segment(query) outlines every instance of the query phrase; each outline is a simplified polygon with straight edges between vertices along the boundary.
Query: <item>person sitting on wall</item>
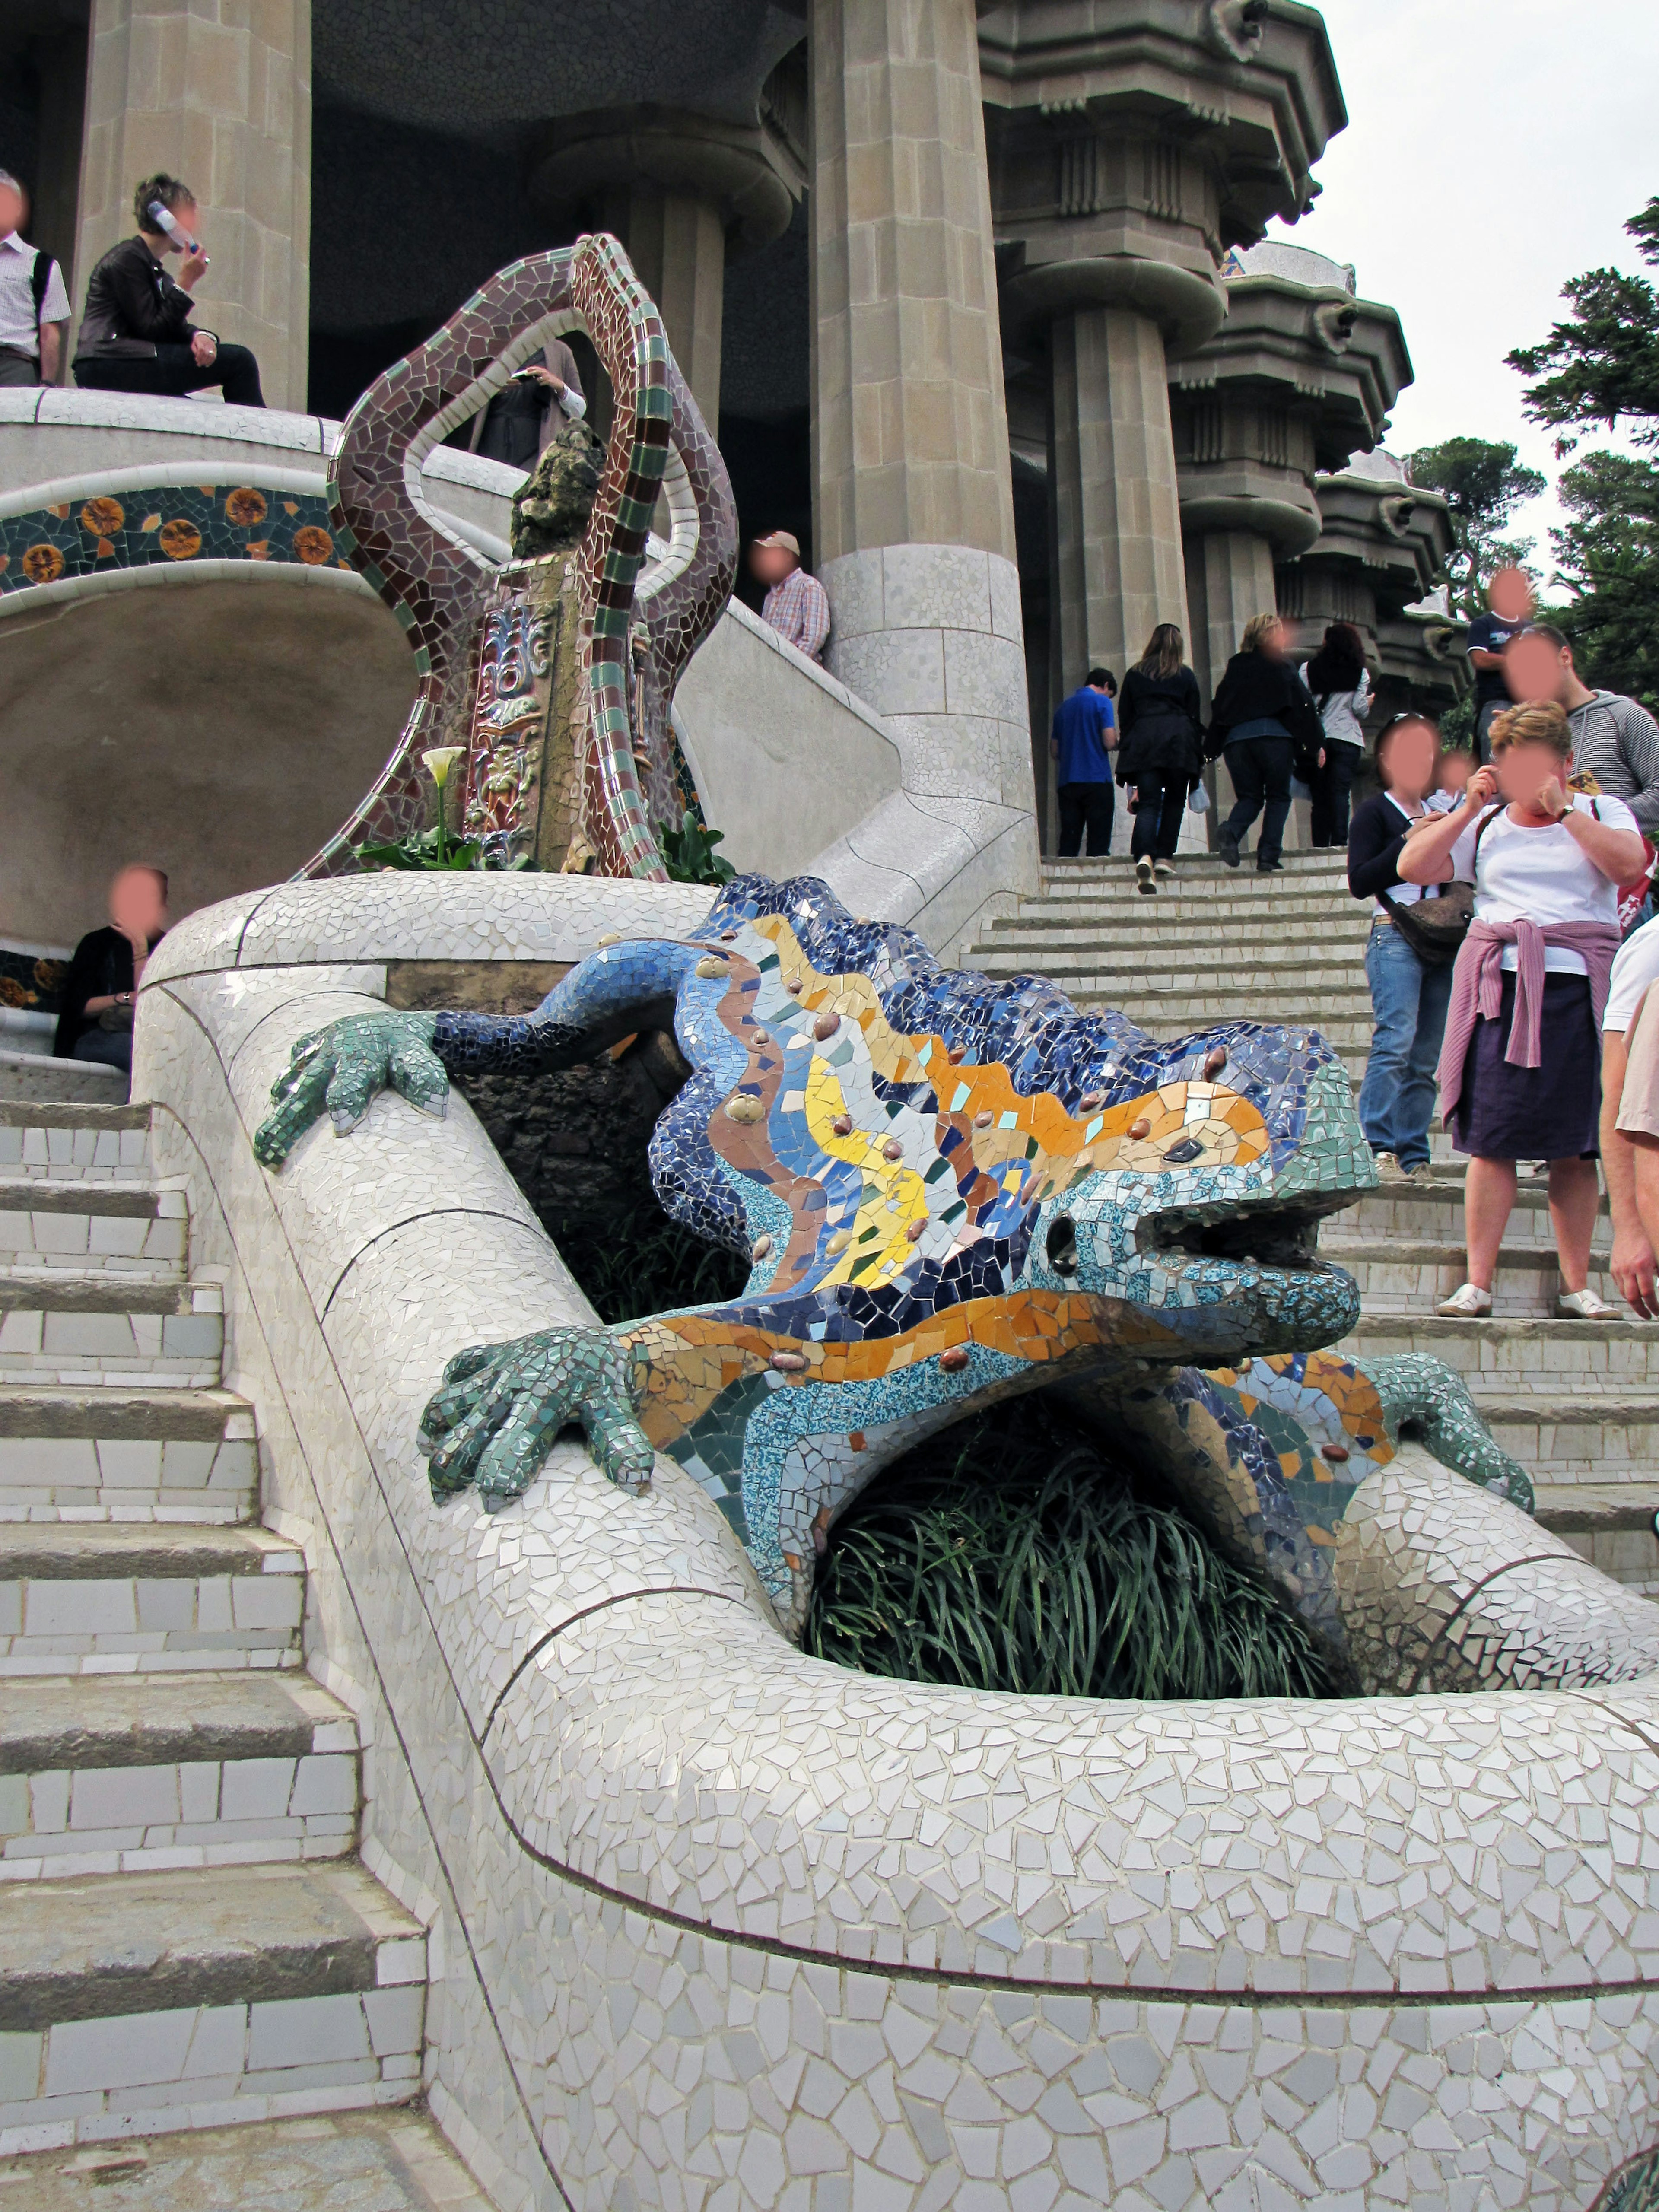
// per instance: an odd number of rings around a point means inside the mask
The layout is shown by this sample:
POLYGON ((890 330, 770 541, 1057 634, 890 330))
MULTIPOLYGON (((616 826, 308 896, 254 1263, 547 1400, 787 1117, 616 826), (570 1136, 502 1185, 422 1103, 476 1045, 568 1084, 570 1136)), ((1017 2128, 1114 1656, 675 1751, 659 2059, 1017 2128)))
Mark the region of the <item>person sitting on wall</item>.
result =
POLYGON ((779 530, 753 541, 750 555, 750 573, 767 587, 761 619, 812 661, 821 664, 830 629, 830 611, 824 586, 803 567, 799 540, 789 532, 779 530))
POLYGON ((52 256, 24 241, 21 232, 27 216, 27 197, 16 179, 0 169, 0 387, 29 387, 56 385, 61 370, 64 337, 70 311, 61 270, 52 256))
POLYGON ((167 874, 146 864, 130 864, 118 872, 108 888, 109 925, 90 931, 76 945, 62 991, 54 1049, 56 1057, 108 1065, 131 1073, 133 1043, 133 1014, 136 995, 147 960, 168 927, 167 874))
POLYGON ((1079 856, 1086 829, 1089 858, 1103 858, 1109 851, 1115 812, 1114 770, 1110 753, 1116 742, 1112 677, 1099 665, 1089 671, 1084 684, 1062 702, 1052 719, 1049 754, 1057 764, 1056 788, 1060 820, 1060 857, 1079 856))
POLYGON ((251 350, 191 324, 192 289, 208 265, 207 254, 194 242, 198 206, 187 185, 161 173, 141 181, 133 197, 138 234, 111 248, 95 265, 89 279, 73 374, 82 388, 179 397, 218 385, 227 403, 264 407, 258 362, 251 350), (167 211, 179 235, 169 236, 151 211, 157 204, 167 211), (165 254, 182 257, 176 282, 162 266, 165 254))
POLYGON ((554 339, 523 365, 473 420, 467 446, 473 453, 526 472, 533 468, 541 453, 568 422, 585 417, 586 404, 574 353, 562 341, 554 339))

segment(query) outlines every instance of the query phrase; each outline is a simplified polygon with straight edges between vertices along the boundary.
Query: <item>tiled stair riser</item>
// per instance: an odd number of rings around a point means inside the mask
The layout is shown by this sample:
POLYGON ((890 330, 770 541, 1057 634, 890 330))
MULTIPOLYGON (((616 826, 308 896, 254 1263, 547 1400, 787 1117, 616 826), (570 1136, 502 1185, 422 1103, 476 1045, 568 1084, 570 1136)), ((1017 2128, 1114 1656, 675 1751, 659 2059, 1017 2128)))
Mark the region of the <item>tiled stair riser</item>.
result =
POLYGON ((71 1191, 67 1185, 36 1182, 42 1199, 58 1202, 32 1206, 24 1202, 32 1186, 21 1178, 0 1192, 0 1267, 25 1269, 65 1268, 80 1274, 105 1272, 159 1282, 181 1279, 186 1252, 187 1224, 183 1193, 108 1186, 101 1192, 71 1191), (72 1208, 60 1202, 67 1196, 78 1201, 72 1208))
POLYGON ((248 1520, 257 1508, 258 1468, 251 1415, 231 1416, 219 1438, 103 1437, 94 1432, 83 1437, 0 1436, 0 1521, 145 1522, 228 1525, 248 1520))
POLYGON ((1475 1389, 1553 1392, 1566 1388, 1586 1394, 1628 1392, 1647 1395, 1659 1393, 1659 1328, 1632 1321, 1595 1324, 1564 1321, 1496 1320, 1485 1323, 1441 1320, 1420 1310, 1409 1315, 1364 1316, 1345 1346, 1363 1353, 1382 1357, 1422 1352, 1443 1361, 1475 1389))
MULTIPOLYGON (((46 1537, 24 1550, 9 1535, 0 1547, 0 1674, 37 1674, 298 1665, 305 1590, 301 1553, 252 1530, 240 1546, 228 1540, 244 1532, 227 1531, 217 1543, 173 1541, 173 1532, 158 1532, 158 1547, 132 1556, 112 1546, 86 1551, 68 1568, 43 1551, 46 1537)), ((139 1532, 109 1529, 111 1537, 139 1532)))
POLYGON ((47 1110, 38 1107, 28 1115, 0 1102, 0 1176, 99 1183, 142 1182, 150 1169, 149 1135, 143 1114, 114 1108, 87 1114, 78 1125, 71 1126, 36 1119, 47 1110))
POLYGON ((186 1310, 161 1310, 161 1293, 131 1281, 111 1285, 107 1304, 75 1308, 54 1303, 50 1285, 35 1295, 21 1288, 0 1316, 0 1382, 33 1380, 71 1387, 82 1383, 149 1382, 194 1389, 217 1385, 222 1347, 222 1315, 213 1287, 175 1293, 171 1285, 163 1287, 173 1305, 184 1301, 186 1310))

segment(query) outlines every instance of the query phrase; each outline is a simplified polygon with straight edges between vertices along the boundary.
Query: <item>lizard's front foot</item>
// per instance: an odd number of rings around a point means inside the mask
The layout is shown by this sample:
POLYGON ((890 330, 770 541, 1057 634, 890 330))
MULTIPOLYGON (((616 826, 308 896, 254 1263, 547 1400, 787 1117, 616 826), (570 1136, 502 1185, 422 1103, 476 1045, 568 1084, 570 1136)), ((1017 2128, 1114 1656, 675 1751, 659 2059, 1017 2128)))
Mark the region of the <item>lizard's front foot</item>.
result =
POLYGON ((485 1509, 495 1511, 522 1495, 544 1461, 562 1427, 580 1421, 597 1465, 617 1486, 637 1492, 649 1486, 654 1454, 635 1416, 628 1357, 604 1330, 562 1325, 501 1346, 469 1347, 447 1363, 441 1389, 429 1401, 422 1418, 420 1444, 428 1455, 432 1493, 440 1501, 475 1480, 485 1509))
POLYGON ((274 1110, 259 1126, 252 1141, 256 1157, 269 1168, 279 1167, 299 1139, 326 1109, 337 1133, 343 1134, 361 1120, 374 1095, 391 1086, 418 1109, 441 1117, 447 1103, 448 1076, 431 1045, 437 1019, 434 1014, 389 1012, 343 1018, 297 1040, 291 1051, 289 1066, 271 1086, 274 1110))

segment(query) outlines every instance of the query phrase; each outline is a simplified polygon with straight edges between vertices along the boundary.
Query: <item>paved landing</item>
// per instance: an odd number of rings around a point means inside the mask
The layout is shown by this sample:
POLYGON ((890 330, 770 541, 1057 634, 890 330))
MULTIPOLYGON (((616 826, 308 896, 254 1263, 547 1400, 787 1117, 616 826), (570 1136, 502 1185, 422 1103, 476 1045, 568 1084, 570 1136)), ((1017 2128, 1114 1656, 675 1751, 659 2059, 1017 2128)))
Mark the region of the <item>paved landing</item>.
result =
POLYGON ((489 2204, 431 2121, 421 2112, 398 2109, 258 2124, 0 2160, 0 2212, 491 2212, 489 2204))

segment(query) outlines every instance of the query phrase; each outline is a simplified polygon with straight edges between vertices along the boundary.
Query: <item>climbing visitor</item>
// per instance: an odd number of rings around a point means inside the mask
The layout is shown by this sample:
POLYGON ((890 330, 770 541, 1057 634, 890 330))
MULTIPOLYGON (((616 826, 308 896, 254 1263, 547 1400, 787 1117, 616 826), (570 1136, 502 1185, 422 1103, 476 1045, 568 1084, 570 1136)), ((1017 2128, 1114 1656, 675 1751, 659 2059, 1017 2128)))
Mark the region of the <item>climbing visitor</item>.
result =
POLYGON ((1349 830, 1351 787, 1364 748, 1364 721, 1372 701, 1361 634, 1354 625, 1340 621, 1326 628, 1322 648, 1301 670, 1302 679, 1314 698, 1322 726, 1322 757, 1311 783, 1310 843, 1315 849, 1345 846, 1349 830))
POLYGON ((1363 1129, 1372 1148, 1380 1180, 1385 1183, 1422 1177, 1428 1172, 1430 1127, 1435 1103, 1435 1074, 1452 986, 1453 967, 1446 949, 1413 939, 1411 908, 1435 893, 1430 888, 1402 880, 1397 864, 1414 827, 1431 818, 1428 797, 1437 763, 1438 732, 1426 718, 1407 714, 1389 725, 1377 738, 1375 763, 1383 789, 1355 810, 1347 842, 1349 888, 1354 897, 1375 900, 1373 923, 1364 957, 1376 1023, 1358 1109, 1363 1129))
POLYGON ((803 567, 799 539, 790 532, 778 530, 752 541, 750 556, 750 574, 767 587, 761 619, 809 659, 821 665, 831 624, 829 601, 823 585, 803 567))
POLYGON ((112 881, 107 894, 109 923, 84 935, 76 946, 61 992, 53 1056, 110 1066, 131 1072, 134 1005, 147 960, 168 927, 167 874, 144 863, 123 866, 112 881))
POLYGON ((1103 858, 1109 851, 1115 813, 1114 775, 1110 753, 1116 743, 1111 676, 1103 666, 1091 667, 1084 684, 1062 702, 1053 716, 1049 750, 1057 765, 1056 790, 1060 820, 1060 857, 1079 856, 1086 829, 1089 858, 1103 858))
POLYGON ((1656 1249, 1659 1249, 1659 997, 1651 988, 1659 980, 1659 922, 1648 922, 1627 938, 1613 964, 1602 1025, 1602 1103, 1600 1136, 1613 1231, 1609 1270, 1619 1290, 1641 1319, 1659 1319, 1659 1288, 1656 1285, 1656 1249))
POLYGON ((1443 1111, 1456 1150, 1470 1156, 1466 1187, 1467 1281, 1436 1310, 1455 1318, 1491 1314, 1492 1278, 1516 1191, 1516 1160, 1547 1162, 1549 1206, 1562 1282, 1557 1309, 1563 1317, 1606 1322, 1618 1313, 1587 1285, 1589 1249, 1598 1206, 1599 1033, 1618 947, 1617 889, 1638 866, 1643 843, 1631 811, 1620 798, 1574 793, 1566 786, 1574 743, 1565 710, 1553 701, 1512 708, 1491 726, 1492 762, 1474 773, 1462 805, 1414 830, 1398 862, 1402 879, 1429 886, 1450 877, 1474 884, 1474 918, 1456 962, 1438 1073, 1443 1111))
POLYGON ((179 397, 217 385, 228 404, 264 406, 257 359, 248 349, 191 324, 192 291, 208 266, 208 256, 196 238, 197 204, 187 185, 162 173, 140 182, 133 197, 137 234, 112 246, 95 264, 88 282, 74 368, 76 383, 84 388, 179 397), (168 254, 181 257, 176 280, 162 265, 168 254))
POLYGON ((1202 768, 1201 702, 1195 676, 1183 660, 1184 641, 1179 627, 1167 623, 1155 626, 1140 661, 1127 669, 1115 708, 1119 735, 1115 781, 1133 792, 1134 827, 1132 842, 1139 892, 1155 896, 1158 880, 1176 875, 1175 857, 1185 804, 1202 768))
POLYGON ((562 340, 553 339, 525 362, 473 419, 466 442, 469 451, 525 471, 533 468, 542 450, 568 422, 585 417, 587 406, 574 353, 562 340))
POLYGON ((1240 866, 1240 842, 1260 812, 1264 817, 1256 854, 1257 869, 1263 872, 1281 870, 1281 837, 1291 805, 1291 781, 1299 756, 1309 768, 1316 768, 1323 733, 1313 698, 1286 658, 1286 631, 1276 613, 1253 617, 1243 630, 1240 651, 1229 660, 1212 705, 1208 744, 1209 757, 1224 757, 1237 800, 1218 833, 1219 854, 1229 867, 1240 866))
POLYGON ((1490 757, 1489 738, 1492 720, 1514 703, 1505 672, 1505 653, 1510 643, 1525 629, 1533 618, 1534 605, 1532 585, 1523 570, 1510 566, 1494 574, 1486 592, 1488 611, 1476 617, 1470 624, 1467 641, 1468 655, 1474 672, 1475 755, 1479 764, 1485 764, 1490 757))
POLYGON ((0 169, 0 387, 25 387, 57 385, 61 372, 64 337, 71 313, 63 276, 58 263, 43 250, 27 244, 21 233, 27 216, 27 198, 16 178, 0 169))

